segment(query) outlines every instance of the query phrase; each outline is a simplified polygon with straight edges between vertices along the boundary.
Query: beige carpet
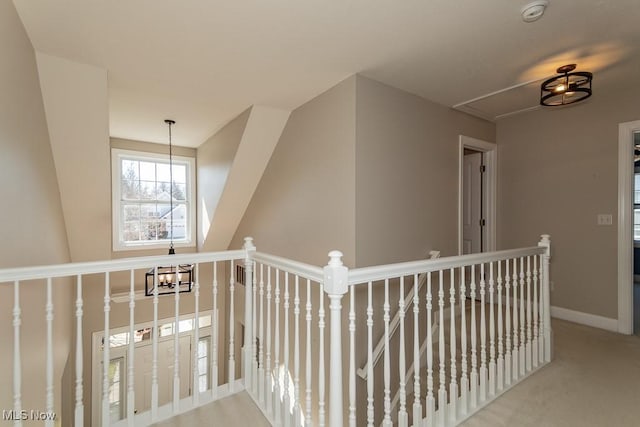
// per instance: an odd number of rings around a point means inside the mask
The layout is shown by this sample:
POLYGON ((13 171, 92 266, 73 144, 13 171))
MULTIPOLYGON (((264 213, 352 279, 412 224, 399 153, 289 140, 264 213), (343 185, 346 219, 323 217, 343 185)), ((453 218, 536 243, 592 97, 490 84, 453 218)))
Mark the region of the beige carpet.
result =
POLYGON ((523 426, 549 426, 568 427, 605 426, 609 427, 640 426, 640 337, 622 335, 558 320, 553 320, 555 351, 553 362, 507 392, 462 425, 466 427, 523 426))

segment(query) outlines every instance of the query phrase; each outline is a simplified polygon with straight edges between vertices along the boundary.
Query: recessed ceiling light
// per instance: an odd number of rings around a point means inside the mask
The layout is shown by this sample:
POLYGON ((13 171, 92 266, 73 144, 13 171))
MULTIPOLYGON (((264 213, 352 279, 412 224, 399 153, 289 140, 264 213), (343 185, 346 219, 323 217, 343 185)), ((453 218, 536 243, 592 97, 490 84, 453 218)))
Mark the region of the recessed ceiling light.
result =
POLYGON ((521 11, 522 18, 524 22, 533 22, 541 18, 544 13, 546 8, 549 4, 549 0, 536 0, 524 6, 521 11))

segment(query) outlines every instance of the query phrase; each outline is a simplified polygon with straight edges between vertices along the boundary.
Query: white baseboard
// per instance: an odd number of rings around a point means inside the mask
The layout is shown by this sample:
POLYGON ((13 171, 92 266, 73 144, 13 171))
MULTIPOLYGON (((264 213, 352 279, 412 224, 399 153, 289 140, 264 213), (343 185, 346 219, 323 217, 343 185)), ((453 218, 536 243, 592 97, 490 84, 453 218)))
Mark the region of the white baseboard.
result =
POLYGON ((600 316, 559 307, 551 306, 551 316, 560 319, 569 321, 580 324, 615 332, 618 332, 618 320, 616 319, 600 316))

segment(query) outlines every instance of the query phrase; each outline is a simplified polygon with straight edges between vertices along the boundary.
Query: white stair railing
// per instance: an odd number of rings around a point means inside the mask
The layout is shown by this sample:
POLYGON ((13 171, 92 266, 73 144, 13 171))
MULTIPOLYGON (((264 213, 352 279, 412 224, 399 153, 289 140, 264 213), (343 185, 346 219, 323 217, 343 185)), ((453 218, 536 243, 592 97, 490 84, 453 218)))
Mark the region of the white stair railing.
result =
MULTIPOLYGON (((188 384, 198 377, 198 363, 195 357, 190 360, 189 376, 181 378, 178 335, 182 300, 190 298, 196 313, 202 308, 199 293, 202 286, 199 276, 200 267, 211 264, 216 271, 218 263, 240 261, 252 257, 250 241, 245 250, 210 253, 195 253, 154 257, 144 257, 94 262, 6 269, 0 270, 0 284, 13 283, 14 304, 13 313, 14 336, 13 345, 13 417, 15 426, 22 426, 24 416, 22 372, 26 370, 35 370, 44 365, 42 394, 46 412, 37 416, 48 425, 54 424, 53 411, 60 396, 54 396, 54 375, 60 376, 60 372, 54 373, 53 333, 56 293, 65 280, 75 285, 75 341, 73 347, 75 358, 73 391, 63 389, 63 393, 73 393, 75 404, 72 416, 75 427, 89 424, 141 426, 151 424, 230 393, 236 380, 233 374, 233 365, 229 366, 227 383, 220 385, 212 365, 211 392, 207 395, 198 393, 197 382, 193 384, 191 396, 184 399, 180 393, 182 381, 188 384), (148 300, 153 308, 151 379, 151 405, 148 409, 136 411, 136 392, 142 385, 135 383, 135 321, 140 302, 136 288, 140 288, 146 271, 155 270, 154 281, 158 283, 157 267, 161 265, 174 265, 194 264, 195 283, 193 292, 182 297, 177 290, 164 298, 173 299, 175 315, 174 332, 174 372, 170 373, 163 367, 158 366, 158 286, 154 287, 154 293, 148 300), (109 395, 110 335, 113 318, 110 314, 113 306, 113 276, 127 276, 128 338, 125 368, 124 419, 119 421, 111 420, 109 395), (101 307, 104 313, 104 338, 103 353, 99 359, 102 363, 99 376, 92 381, 103 381, 94 405, 86 400, 84 373, 91 355, 85 353, 83 346, 86 319, 89 314, 86 304, 89 286, 104 287, 104 298, 101 307), (20 340, 22 319, 36 314, 40 308, 21 304, 20 291, 25 285, 34 291, 43 285, 46 303, 43 310, 46 323, 46 347, 41 362, 27 366, 21 363, 21 356, 31 343, 20 340), (158 381, 160 376, 169 374, 173 377, 173 390, 171 402, 166 405, 159 405, 158 381)), ((214 350, 210 359, 214 364, 222 336, 217 333, 218 317, 213 316, 214 332, 211 340, 214 350)), ((214 313, 218 313, 217 282, 217 278, 213 280, 214 313)), ((196 316, 194 336, 198 337, 198 321, 196 316)), ((229 276, 232 283, 234 271, 230 269, 229 276)), ((245 333, 252 334, 252 328, 245 328, 245 333)), ((57 423, 62 414, 55 414, 57 423)), ((27 417, 35 412, 27 411, 27 417)), ((246 288, 251 293, 250 283, 246 288)), ((244 338, 250 342, 251 336, 244 338)))
MULTIPOLYGON (((389 334, 392 338, 400 324, 401 317, 405 316, 409 306, 405 304, 396 311, 389 325, 389 334)), ((384 334, 377 343, 373 351, 372 358, 372 366, 375 367, 384 353, 385 338, 384 334)), ((415 296, 419 294, 420 291, 425 283, 425 275, 421 275, 417 278, 418 288, 416 292, 415 286, 411 288, 405 299, 407 301, 413 301, 415 296)), ((362 367, 357 370, 358 376, 366 381, 369 369, 369 364, 367 361, 362 367)), ((430 258, 428 259, 436 259, 440 257, 440 251, 433 250, 429 252, 430 258)))
MULTIPOLYGON (((331 251, 328 265, 323 268, 257 252, 250 238, 245 239, 244 250, 209 253, 199 253, 0 270, 0 283, 13 283, 13 412, 19 415, 23 409, 22 369, 21 356, 25 344, 20 338, 21 320, 35 309, 21 306, 20 287, 45 282, 46 290, 47 351, 43 354, 46 377, 44 392, 47 412, 54 409, 52 336, 55 286, 52 279, 69 278, 75 282, 76 357, 75 372, 75 426, 83 426, 85 407, 95 413, 94 424, 145 426, 242 390, 247 390, 274 426, 326 426, 391 424, 437 426, 456 425, 551 359, 549 288, 550 239, 545 235, 536 247, 403 263, 349 270, 342 264, 340 251, 331 251), (85 400, 83 377, 83 329, 86 289, 90 285, 104 287, 104 344, 102 381, 108 381, 113 277, 128 273, 128 345, 125 419, 112 423, 109 412, 108 384, 103 384, 95 407, 85 400), (156 285, 149 301, 153 308, 152 339, 151 408, 134 413, 136 389, 145 385, 135 384, 135 326, 137 298, 138 275, 154 268, 154 283, 158 285, 158 265, 194 264, 195 284, 193 293, 181 295, 177 289, 164 300, 174 306, 174 373, 158 365, 158 310, 161 299, 156 285), (190 375, 181 378, 179 360, 181 306, 188 297, 196 314, 211 309, 210 390, 202 394, 194 383, 191 397, 181 398, 182 383, 198 380, 199 368, 197 356, 189 358, 190 375), (244 336, 240 380, 235 375, 235 293, 244 289, 244 336), (384 329, 382 349, 383 384, 376 389, 372 372, 375 364, 374 327, 384 329), (159 402, 159 383, 164 374, 173 376, 173 398, 167 405, 159 402), (357 394, 355 361, 366 358, 366 389, 357 394), (220 376, 218 351, 227 348, 226 379, 220 376), (367 348, 355 346, 360 327, 366 327, 367 348), (426 397, 422 398, 419 370, 426 367, 426 397), (219 293, 224 292, 228 297, 230 312, 221 311, 219 293), (211 306, 202 306, 200 291, 211 292, 211 306), (374 305, 374 292, 378 287, 384 296, 383 305, 374 305), (348 294, 346 323, 342 318, 342 298, 348 294), (237 281, 234 265, 244 265, 244 277, 237 281), (343 375, 343 346, 348 352, 347 373, 343 375), (212 273, 207 283, 201 282, 203 267, 212 273), (400 334, 398 346, 389 343, 394 330, 400 334), (420 343, 420 328, 426 326, 426 340, 420 343), (404 336, 409 324, 413 330, 413 340, 404 336), (391 392, 397 386, 397 405, 392 403, 391 392), (391 319, 391 308, 397 306, 397 321, 391 319), (228 323, 226 332, 219 327, 224 318, 228 323), (405 295, 405 283, 412 282, 412 289, 405 295), (356 298, 358 288, 367 297, 356 298), (407 401, 413 391, 412 407, 407 401), (412 306, 413 316, 405 315, 412 306), (229 268, 223 278, 222 267, 229 268), (359 415, 357 408, 367 408, 359 415)), ((194 318, 194 328, 199 326, 199 317, 194 318)))
MULTIPOLYGON (((389 426, 395 418, 400 426, 416 425, 422 422, 427 426, 442 426, 457 425, 502 393, 508 388, 550 360, 551 354, 548 269, 550 240, 545 234, 536 247, 364 268, 349 271, 349 286, 363 288, 368 297, 352 310, 356 313, 366 311, 368 340, 366 351, 368 361, 366 422, 368 426, 380 425, 389 426), (413 367, 421 366, 422 351, 415 346, 419 341, 414 338, 413 352, 405 339, 392 348, 389 342, 389 306, 397 301, 400 306, 407 306, 403 289, 392 296, 389 291, 389 281, 398 281, 401 289, 405 278, 425 273, 427 290, 421 304, 414 304, 414 330, 419 327, 419 307, 425 303, 427 323, 426 340, 420 345, 426 347, 427 393, 424 399, 414 392, 414 405, 410 421, 404 400, 408 393, 408 372, 403 369, 406 354, 413 354, 413 367), (375 389, 372 376, 373 347, 372 330, 375 318, 381 319, 385 333, 382 384, 381 388, 375 389), (392 382, 398 385, 398 408, 390 404, 389 393, 392 372, 400 372, 392 382), (384 287, 384 302, 379 309, 371 305, 373 290, 378 286, 384 287), (503 283, 514 291, 510 297, 508 290, 504 307, 502 300, 503 283), (466 310, 467 286, 471 295, 471 314, 467 317, 466 310), (503 271, 507 272, 508 265, 513 273, 517 269, 509 284, 502 276, 503 271), (511 326, 513 324, 514 342, 503 347, 511 326), (504 360, 512 360, 510 383, 503 381, 509 370, 504 360), (438 317, 437 340, 432 339, 435 328, 434 315, 438 317), (506 304, 513 304, 513 313, 505 313, 506 304), (471 326, 471 333, 467 334, 467 321, 471 326), (470 358, 472 367, 470 373, 467 364, 470 358), (472 353, 467 354, 470 340, 472 353), (426 402, 426 408, 422 408, 421 401, 426 402), (538 354, 536 364, 533 352, 538 354)), ((414 391, 419 390, 418 375, 414 375, 414 391)))

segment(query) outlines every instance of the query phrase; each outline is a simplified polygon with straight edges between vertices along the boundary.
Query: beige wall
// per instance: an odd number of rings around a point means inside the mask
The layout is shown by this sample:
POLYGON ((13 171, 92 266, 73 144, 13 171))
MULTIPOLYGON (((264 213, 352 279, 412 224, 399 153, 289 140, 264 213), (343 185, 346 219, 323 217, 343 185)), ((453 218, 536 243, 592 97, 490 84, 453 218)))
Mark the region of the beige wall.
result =
POLYGON ((101 260, 107 259, 110 254, 111 221, 110 208, 110 188, 110 168, 106 160, 109 156, 109 133, 107 73, 105 69, 70 61, 37 52, 38 68, 51 144, 55 162, 71 256, 73 262, 101 260))
POLYGON ((495 125, 372 80, 357 76, 356 105, 356 263, 357 267, 426 258, 430 249, 438 249, 445 256, 457 254, 458 164, 458 139, 460 134, 488 141, 495 141, 495 125))
POLYGON ((499 149, 499 213, 498 241, 501 248, 529 245, 542 233, 551 234, 552 246, 551 279, 554 283, 551 299, 552 305, 611 318, 617 318, 617 173, 618 123, 640 119, 640 88, 631 85, 623 92, 605 93, 596 91, 592 98, 583 104, 561 109, 545 109, 500 120, 497 125, 497 138, 499 149), (595 217, 600 213, 613 214, 614 226, 597 226, 595 217))
POLYGON ((200 211, 198 225, 197 238, 199 251, 213 250, 208 246, 210 226, 222 194, 234 159, 252 109, 248 109, 227 124, 218 132, 197 148, 198 171, 197 176, 199 190, 197 197, 198 210, 200 211))
MULTIPOLYGON (((0 268, 69 262, 69 250, 55 169, 50 144, 34 51, 15 10, 12 2, 0 2, 0 48, 3 56, 0 62, 0 178, 0 197, 3 201, 0 230, 0 268)), ((24 282, 19 289, 23 313, 21 327, 22 409, 45 410, 45 392, 45 295, 43 283, 24 282)), ((54 361, 55 407, 59 417, 63 415, 61 411, 62 395, 60 385, 73 334, 71 322, 72 294, 67 283, 55 281, 54 285, 55 335, 54 361)), ((12 390, 13 340, 12 314, 13 290, 11 284, 0 284, 0 338, 5 347, 0 353, 0 365, 4 367, 0 376, 0 410, 13 408, 12 390)))
POLYGON ((276 148, 231 243, 230 248, 240 248, 244 236, 253 236, 259 251, 290 257, 301 261, 322 265, 328 261, 327 253, 333 249, 340 249, 345 255, 345 263, 353 265, 355 258, 355 77, 351 77, 292 112, 276 148))

